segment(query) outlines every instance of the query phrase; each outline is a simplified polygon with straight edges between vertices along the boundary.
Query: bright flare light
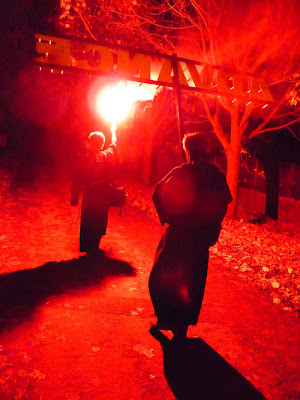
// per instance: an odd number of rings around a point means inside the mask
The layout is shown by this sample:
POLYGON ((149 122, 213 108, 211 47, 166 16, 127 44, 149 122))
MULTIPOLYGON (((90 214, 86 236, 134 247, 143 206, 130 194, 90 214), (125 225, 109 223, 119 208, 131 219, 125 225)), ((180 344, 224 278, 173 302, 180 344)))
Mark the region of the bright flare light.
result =
POLYGON ((130 83, 119 82, 116 86, 109 86, 99 92, 96 98, 96 108, 97 112, 110 122, 115 124, 124 120, 131 110, 134 102, 138 100, 148 100, 154 97, 154 93, 149 93, 149 90, 145 90, 142 86, 135 83, 130 82, 130 83))

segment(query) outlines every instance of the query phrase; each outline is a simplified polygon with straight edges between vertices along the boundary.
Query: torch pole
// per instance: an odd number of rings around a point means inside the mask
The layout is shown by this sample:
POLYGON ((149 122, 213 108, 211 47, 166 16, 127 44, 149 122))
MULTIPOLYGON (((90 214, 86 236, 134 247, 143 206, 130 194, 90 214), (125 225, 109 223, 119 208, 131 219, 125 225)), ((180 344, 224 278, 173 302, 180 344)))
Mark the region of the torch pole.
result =
POLYGON ((116 136, 117 124, 114 122, 112 122, 111 125, 111 142, 116 142, 117 140, 116 136))

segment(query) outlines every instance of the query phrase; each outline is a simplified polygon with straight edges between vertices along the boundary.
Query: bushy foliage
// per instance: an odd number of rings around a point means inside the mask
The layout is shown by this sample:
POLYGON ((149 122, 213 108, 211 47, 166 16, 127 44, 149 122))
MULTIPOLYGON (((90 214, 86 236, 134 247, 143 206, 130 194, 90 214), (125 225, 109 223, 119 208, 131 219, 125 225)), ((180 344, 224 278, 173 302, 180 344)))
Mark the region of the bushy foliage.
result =
POLYGON ((295 73, 290 79, 292 85, 291 90, 287 92, 287 97, 286 99, 289 105, 290 104, 291 106, 295 106, 299 105, 300 101, 300 73, 295 73))
POLYGON ((171 18, 171 6, 167 7, 160 1, 150 0, 142 1, 134 0, 128 1, 116 0, 112 1, 108 0, 60 0, 61 14, 59 20, 59 26, 63 31, 73 35, 87 37, 102 41, 108 44, 130 45, 142 49, 146 49, 150 50, 157 49, 164 52, 174 49, 175 34, 165 35, 166 29, 172 32, 175 28, 174 23, 176 24, 174 18, 171 18))

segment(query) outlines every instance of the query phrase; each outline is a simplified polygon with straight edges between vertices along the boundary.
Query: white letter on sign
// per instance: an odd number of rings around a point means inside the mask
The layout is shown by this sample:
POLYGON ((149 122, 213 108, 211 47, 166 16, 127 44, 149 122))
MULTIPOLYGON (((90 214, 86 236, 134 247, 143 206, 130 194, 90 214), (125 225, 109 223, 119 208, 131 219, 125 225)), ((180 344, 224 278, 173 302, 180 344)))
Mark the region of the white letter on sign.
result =
POLYGON ((35 34, 36 44, 36 52, 41 55, 34 58, 36 62, 43 63, 52 64, 62 66, 70 66, 70 41, 66 39, 59 38, 41 34, 35 34))

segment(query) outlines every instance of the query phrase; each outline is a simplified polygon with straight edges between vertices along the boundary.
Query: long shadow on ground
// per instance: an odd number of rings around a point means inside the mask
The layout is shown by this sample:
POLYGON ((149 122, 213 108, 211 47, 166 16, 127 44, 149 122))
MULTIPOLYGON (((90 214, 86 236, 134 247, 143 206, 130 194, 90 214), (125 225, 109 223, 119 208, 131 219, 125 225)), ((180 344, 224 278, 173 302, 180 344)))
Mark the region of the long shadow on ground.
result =
POLYGON ((93 257, 85 256, 79 258, 66 261, 56 262, 49 262, 39 267, 33 269, 17 271, 9 274, 0 275, 0 332, 21 322, 32 315, 38 305, 50 296, 65 293, 72 289, 83 288, 87 286, 99 285, 105 279, 111 276, 134 276, 136 272, 134 268, 126 262, 108 257, 103 254, 102 256, 93 257))
POLYGON ((177 400, 266 400, 263 395, 222 357, 209 346, 206 342, 201 339, 187 339, 184 341, 177 341, 169 340, 162 332, 157 332, 154 336, 160 343, 163 348, 165 376, 167 381, 177 400))

